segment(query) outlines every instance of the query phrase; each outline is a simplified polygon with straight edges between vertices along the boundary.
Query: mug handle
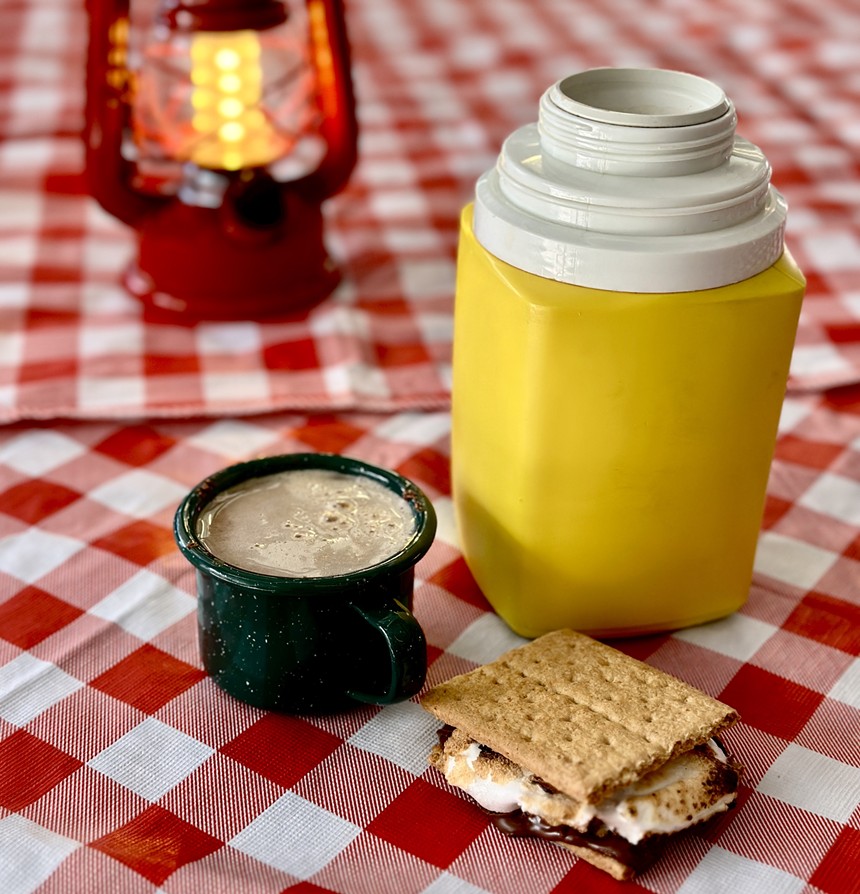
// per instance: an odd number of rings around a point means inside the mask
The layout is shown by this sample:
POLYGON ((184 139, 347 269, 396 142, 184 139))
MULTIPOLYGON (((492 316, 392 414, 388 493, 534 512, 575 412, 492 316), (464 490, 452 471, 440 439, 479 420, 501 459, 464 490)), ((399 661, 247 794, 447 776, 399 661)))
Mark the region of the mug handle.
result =
POLYGON ((353 603, 352 608, 384 638, 388 650, 391 676, 388 692, 378 694, 348 691, 349 697, 365 703, 385 705, 405 700, 418 693, 424 684, 427 664, 426 639, 423 630, 411 612, 400 602, 395 600, 396 609, 364 607, 353 603))

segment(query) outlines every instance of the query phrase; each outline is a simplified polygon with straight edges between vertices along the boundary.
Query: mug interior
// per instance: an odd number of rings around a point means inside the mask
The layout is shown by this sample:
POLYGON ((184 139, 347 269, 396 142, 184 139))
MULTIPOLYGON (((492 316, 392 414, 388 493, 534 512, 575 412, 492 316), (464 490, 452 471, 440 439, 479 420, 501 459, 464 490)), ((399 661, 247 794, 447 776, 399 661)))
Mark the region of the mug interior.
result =
POLYGON ((206 478, 191 490, 180 505, 175 516, 174 532, 178 546, 189 561, 199 570, 247 589, 274 591, 312 589, 329 589, 333 592, 346 588, 352 583, 362 582, 412 566, 426 553, 433 541, 436 529, 436 516, 429 499, 415 484, 397 473, 353 458, 323 453, 293 453, 260 458, 229 466, 206 478), (285 471, 319 469, 366 477, 378 482, 399 496, 411 507, 415 521, 415 532, 404 547, 381 562, 346 574, 312 577, 288 577, 240 568, 217 557, 202 544, 197 533, 198 520, 206 508, 219 493, 245 481, 285 471))

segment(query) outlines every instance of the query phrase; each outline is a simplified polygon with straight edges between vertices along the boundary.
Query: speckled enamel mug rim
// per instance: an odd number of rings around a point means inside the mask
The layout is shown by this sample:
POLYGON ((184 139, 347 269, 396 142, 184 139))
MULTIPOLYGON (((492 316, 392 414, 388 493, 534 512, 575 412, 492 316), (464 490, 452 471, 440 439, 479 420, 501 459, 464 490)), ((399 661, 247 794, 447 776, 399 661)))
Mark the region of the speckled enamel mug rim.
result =
POLYGON ((401 571, 417 563, 429 549, 435 537, 437 524, 435 511, 428 497, 415 483, 395 472, 352 457, 337 454, 308 452, 279 454, 255 458, 228 466, 203 479, 184 498, 177 509, 174 519, 174 531, 176 542, 184 556, 199 570, 241 588, 269 592, 294 592, 327 591, 331 596, 341 592, 346 596, 357 586, 381 576, 401 571), (406 546, 378 564, 346 574, 303 578, 272 575, 240 568, 224 561, 207 550, 196 534, 197 521, 201 513, 217 494, 244 481, 284 471, 301 469, 323 469, 367 477, 380 483, 397 494, 409 504, 415 517, 416 531, 406 546))

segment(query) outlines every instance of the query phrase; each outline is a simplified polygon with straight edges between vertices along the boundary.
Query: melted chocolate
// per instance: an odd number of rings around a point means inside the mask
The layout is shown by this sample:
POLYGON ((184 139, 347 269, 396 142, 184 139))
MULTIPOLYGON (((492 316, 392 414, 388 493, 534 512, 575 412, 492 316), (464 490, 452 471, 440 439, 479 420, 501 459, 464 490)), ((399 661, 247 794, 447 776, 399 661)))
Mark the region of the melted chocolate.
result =
POLYGON ((494 825, 504 834, 515 837, 536 837, 556 843, 562 843, 590 849, 614 859, 639 874, 658 861, 671 835, 652 835, 635 845, 609 830, 600 821, 593 821, 584 833, 569 826, 548 824, 539 817, 516 810, 512 813, 500 814, 488 813, 494 825))
POLYGON ((445 744, 450 737, 454 730, 454 727, 450 725, 444 725, 437 730, 437 736, 440 747, 444 747, 445 744))

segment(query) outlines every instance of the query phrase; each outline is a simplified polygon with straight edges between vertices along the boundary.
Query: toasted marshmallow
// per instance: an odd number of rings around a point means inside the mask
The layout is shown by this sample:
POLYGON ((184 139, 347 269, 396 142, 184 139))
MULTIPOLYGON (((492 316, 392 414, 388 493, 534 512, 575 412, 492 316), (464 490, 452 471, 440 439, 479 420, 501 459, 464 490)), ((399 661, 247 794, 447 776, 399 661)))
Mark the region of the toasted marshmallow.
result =
POLYGON ((736 790, 725 786, 726 755, 713 740, 673 759, 635 782, 613 793, 597 804, 578 801, 548 786, 526 770, 499 754, 484 748, 459 730, 454 730, 443 745, 434 750, 431 761, 443 774, 449 783, 463 790, 488 812, 503 814, 519 811, 538 817, 551 826, 569 826, 584 833, 594 819, 634 845, 650 835, 675 833, 701 823, 730 808, 736 799, 736 790))

